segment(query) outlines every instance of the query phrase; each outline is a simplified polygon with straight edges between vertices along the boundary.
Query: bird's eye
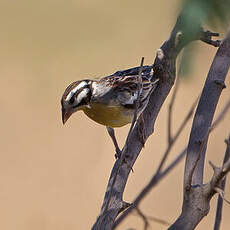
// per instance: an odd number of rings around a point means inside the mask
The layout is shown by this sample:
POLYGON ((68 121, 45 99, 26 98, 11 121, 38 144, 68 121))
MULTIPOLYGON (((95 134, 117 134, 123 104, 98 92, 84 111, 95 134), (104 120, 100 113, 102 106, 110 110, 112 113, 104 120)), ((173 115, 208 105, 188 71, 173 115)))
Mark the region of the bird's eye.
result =
POLYGON ((70 98, 72 99, 69 100, 70 105, 71 104, 75 103, 74 102, 74 96, 70 98))

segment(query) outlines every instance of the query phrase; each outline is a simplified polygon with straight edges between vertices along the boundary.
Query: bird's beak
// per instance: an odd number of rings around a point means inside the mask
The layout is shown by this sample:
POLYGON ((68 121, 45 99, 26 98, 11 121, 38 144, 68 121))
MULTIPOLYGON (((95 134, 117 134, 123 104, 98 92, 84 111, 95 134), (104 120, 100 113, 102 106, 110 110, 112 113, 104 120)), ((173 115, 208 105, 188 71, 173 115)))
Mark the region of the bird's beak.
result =
POLYGON ((62 108, 62 121, 64 125, 66 122, 72 114, 72 112, 70 111, 66 111, 66 110, 62 108))

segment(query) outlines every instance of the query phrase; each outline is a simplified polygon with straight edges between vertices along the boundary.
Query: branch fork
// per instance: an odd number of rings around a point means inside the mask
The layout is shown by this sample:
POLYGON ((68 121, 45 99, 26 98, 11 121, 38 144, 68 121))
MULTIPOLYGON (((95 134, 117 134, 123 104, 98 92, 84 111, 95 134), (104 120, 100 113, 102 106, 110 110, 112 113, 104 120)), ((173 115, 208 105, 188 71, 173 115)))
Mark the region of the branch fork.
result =
MULTIPOLYGON (((176 75, 176 59, 181 50, 192 41, 200 40, 214 46, 224 46, 226 42, 214 41, 211 38, 219 34, 208 31, 204 31, 201 27, 200 33, 192 34, 185 34, 188 32, 182 22, 183 18, 179 16, 169 38, 160 48, 157 53, 154 63, 152 67, 155 75, 160 79, 156 88, 150 97, 148 105, 142 115, 145 123, 145 141, 153 132, 156 119, 162 106, 174 83, 176 75)), ((111 173, 101 212, 97 220, 92 229, 95 230, 111 230, 119 213, 128 208, 134 207, 122 200, 123 194, 128 178, 130 172, 143 147, 143 143, 139 137, 139 122, 136 122, 136 117, 131 125, 121 156, 115 163, 111 173), (127 155, 132 157, 125 158, 127 155)), ((201 142, 199 146, 201 158, 200 160, 196 157, 194 162, 194 155, 192 161, 190 162, 195 164, 186 169, 185 180, 189 182, 190 187, 189 191, 184 190, 184 202, 181 215, 178 219, 169 229, 182 229, 186 230, 193 229, 194 225, 198 224, 201 219, 209 212, 209 197, 206 196, 207 203, 202 200, 202 199, 206 193, 208 185, 202 185, 202 183, 193 183, 193 184, 197 184, 192 186, 192 181, 198 167, 205 151, 207 142, 206 138, 201 139, 206 135, 202 134, 203 136, 200 138, 201 142), (194 217, 196 220, 193 224, 182 228, 177 228, 189 215, 186 214, 199 210, 194 217), (192 203, 196 202, 196 206, 195 210, 192 203)), ((219 53, 223 53, 223 48, 219 48, 219 53)), ((210 124, 206 127, 210 127, 212 118, 208 120, 210 124)), ((172 141, 171 136, 168 138, 169 143, 172 141)), ((209 133, 208 128, 207 128, 205 133, 209 133)), ((202 101, 202 95, 199 104, 200 105, 202 101)), ((213 115, 215 109, 210 113, 213 115)), ((191 151, 188 145, 188 152, 191 151)), ((143 58, 142 62, 141 66, 143 66, 143 58)), ((142 68, 140 68, 140 74, 142 68)))

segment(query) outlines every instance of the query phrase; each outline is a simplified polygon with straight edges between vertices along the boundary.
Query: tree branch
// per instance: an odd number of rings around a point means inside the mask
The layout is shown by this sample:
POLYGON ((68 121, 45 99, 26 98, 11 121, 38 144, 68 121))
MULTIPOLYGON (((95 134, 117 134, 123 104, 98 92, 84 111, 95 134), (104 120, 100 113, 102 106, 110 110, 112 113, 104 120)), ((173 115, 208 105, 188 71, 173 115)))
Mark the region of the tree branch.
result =
POLYGON ((147 230, 150 224, 149 223, 148 219, 143 213, 140 209, 141 208, 136 207, 136 210, 138 214, 142 219, 144 223, 144 230, 147 230))
MULTIPOLYGON (((215 219, 214 230, 219 230, 222 218, 222 211, 224 196, 224 194, 219 194, 217 204, 216 216, 215 219)), ((229 162, 230 156, 230 134, 227 140, 226 139, 226 144, 227 146, 223 163, 224 165, 228 160, 229 162)), ((226 177, 221 181, 220 186, 220 191, 224 191, 225 190, 226 178, 226 177)))
POLYGON ((174 88, 173 92, 168 108, 168 133, 167 131, 168 135, 168 145, 170 145, 172 141, 172 116, 173 108, 176 96, 179 86, 179 82, 180 78, 177 78, 174 88))
POLYGON ((211 128, 211 132, 213 128, 214 129, 224 117, 226 114, 226 113, 230 107, 230 100, 228 100, 224 107, 224 108, 220 113, 217 118, 213 123, 211 128))
POLYGON ((213 193, 217 192, 219 193, 221 192, 219 191, 224 189, 220 187, 220 183, 228 172, 230 171, 230 135, 229 138, 225 141, 227 146, 226 149, 224 161, 223 166, 220 168, 216 167, 212 162, 209 162, 209 163, 213 169, 214 173, 212 178, 210 182, 209 183, 209 191, 210 197, 213 193))
POLYGON ((141 208, 137 207, 134 209, 137 211, 138 217, 139 215, 142 219, 144 223, 144 230, 147 230, 150 226, 150 225, 149 221, 153 221, 163 225, 168 226, 170 225, 170 223, 166 221, 159 218, 154 217, 145 215, 140 209, 141 208))
POLYGON ((230 169, 230 160, 224 164, 221 169, 214 167, 215 169, 214 175, 209 184, 203 184, 203 171, 206 148, 206 144, 208 140, 208 135, 211 130, 210 128, 216 107, 222 90, 225 86, 224 82, 230 65, 230 34, 228 33, 226 37, 222 42, 217 52, 210 69, 206 80, 198 106, 194 118, 189 141, 184 175, 184 196, 182 210, 181 214, 175 222, 168 230, 190 230, 194 229, 204 216, 208 214, 209 210, 210 201, 213 195, 217 192, 215 189, 218 183, 220 182, 230 169))
MULTIPOLYGON (((160 80, 156 88, 150 97, 149 102, 143 114, 145 125, 145 136, 144 143, 154 130, 154 125, 159 112, 175 81, 176 59, 182 48, 191 42, 200 39, 200 35, 206 33, 201 29, 201 33, 191 36, 189 34, 185 34, 184 29, 183 18, 179 16, 170 37, 161 47, 158 51, 153 66, 154 73, 160 80)), ((137 122, 125 144, 126 148, 123 149, 122 153, 125 157, 125 161, 116 161, 112 170, 109 180, 101 211, 101 212, 97 220, 92 229, 95 230, 111 230, 117 216, 124 208, 124 204, 128 204, 123 201, 123 194, 131 168, 132 168, 143 146, 143 144, 139 137, 138 127, 139 123, 137 122), (107 207, 105 212, 104 206, 107 207)))
MULTIPOLYGON (((132 205, 121 214, 115 222, 113 228, 114 229, 131 213, 133 209, 135 209, 153 188, 170 172, 183 158, 187 152, 187 147, 185 147, 166 168, 162 171, 163 170, 157 170, 152 176, 152 177, 149 182, 141 191, 136 197, 132 203, 132 205)), ((210 129, 210 133, 217 127, 224 118, 230 108, 230 99, 225 105, 223 109, 218 115, 216 119, 213 123, 210 129)), ((190 109, 191 114, 193 109, 193 105, 190 109)), ((193 104, 195 107, 195 103, 193 104)), ((170 143, 173 144, 173 143, 174 142, 170 143)), ((159 169, 159 165, 158 168, 159 169)))
MULTIPOLYGON (((200 152, 202 146, 202 142, 205 138, 209 128, 211 125, 215 110, 221 93, 223 88, 225 88, 224 80, 225 80, 229 68, 230 62, 230 38, 226 38, 222 43, 216 54, 207 77, 200 100, 197 109, 193 122, 191 133, 188 146, 188 150, 185 167, 184 186, 185 187, 189 185, 188 177, 197 159, 200 152)), ((203 152, 196 168, 193 174, 193 184, 202 184, 203 180, 203 172, 205 156, 206 147, 205 146, 203 152)))

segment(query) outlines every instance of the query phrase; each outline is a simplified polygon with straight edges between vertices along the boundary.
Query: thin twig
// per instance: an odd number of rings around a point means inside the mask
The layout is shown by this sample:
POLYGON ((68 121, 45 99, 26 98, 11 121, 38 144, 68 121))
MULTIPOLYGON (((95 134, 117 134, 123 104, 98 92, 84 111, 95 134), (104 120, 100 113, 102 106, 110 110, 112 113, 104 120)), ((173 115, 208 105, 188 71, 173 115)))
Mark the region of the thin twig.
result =
POLYGON ((176 133, 172 138, 171 136, 171 140, 164 154, 163 155, 163 156, 157 169, 156 172, 160 172, 173 146, 183 130, 188 122, 191 118, 194 111, 199 97, 194 101, 194 102, 191 107, 183 121, 180 126, 176 133))
POLYGON ((230 201, 229 201, 226 199, 224 194, 224 190, 217 187, 213 190, 215 190, 217 192, 222 199, 223 200, 229 204, 230 204, 230 201))
POLYGON ((128 140, 129 140, 131 132, 132 131, 137 119, 138 114, 138 110, 140 103, 140 95, 142 88, 142 76, 141 78, 142 72, 144 61, 144 57, 142 57, 140 66, 139 73, 137 77, 137 87, 138 85, 137 99, 135 105, 136 103, 133 119, 127 136, 126 144, 128 140))
POLYGON ((159 218, 148 216, 147 215, 147 219, 158 223, 166 226, 169 226, 171 223, 168 222, 159 218))
MULTIPOLYGON (((214 230, 219 230, 222 218, 223 201, 226 201, 229 205, 230 203, 229 201, 225 199, 224 195, 224 191, 226 182, 226 177, 223 178, 221 182, 219 186, 220 187, 215 187, 214 190, 216 192, 219 194, 217 202, 216 214, 214 226, 214 230)), ((227 140, 225 140, 226 146, 227 144, 226 149, 223 164, 222 169, 223 169, 225 165, 230 159, 230 133, 229 136, 227 140)), ((214 169, 214 173, 213 177, 214 177, 216 173, 214 169)))
MULTIPOLYGON (((209 130, 210 133, 218 126, 221 121, 223 121, 224 118, 230 108, 230 100, 225 104, 224 108, 219 114, 216 119, 213 123, 209 130)), ((178 155, 165 170, 161 172, 158 178, 159 180, 163 174, 167 173, 168 169, 169 170, 180 161, 180 158, 181 160, 186 153, 187 149, 186 146, 183 151, 179 154, 178 155)), ((191 112, 192 114, 192 109, 190 110, 191 112)), ((195 102, 193 105, 195 106, 195 102)), ((197 99, 198 100, 199 96, 197 99)))
POLYGON ((144 223, 144 230, 147 230, 150 224, 149 223, 147 218, 140 209, 139 207, 136 207, 136 210, 138 214, 142 219, 144 223))
POLYGON ((172 137, 172 112, 176 96, 179 86, 179 79, 180 79, 178 76, 177 78, 173 92, 170 103, 169 102, 168 111, 168 147, 171 143, 173 138, 172 137))
POLYGON ((210 31, 204 31, 206 32, 202 33, 202 35, 200 39, 202 41, 206 43, 215 47, 219 47, 221 43, 221 40, 212 40, 213 35, 215 37, 219 36, 219 33, 214 33, 210 31))
POLYGON ((173 108, 175 101, 176 95, 179 87, 180 77, 179 77, 181 73, 182 69, 181 63, 184 55, 184 51, 182 51, 182 55, 180 56, 178 72, 176 81, 173 92, 168 108, 168 145, 166 150, 156 171, 158 173, 159 173, 163 166, 171 150, 177 139, 192 116, 193 113, 198 100, 200 96, 198 97, 192 105, 188 113, 181 124, 179 128, 174 136, 172 134, 172 119, 173 113, 172 115, 173 108))
POLYGON ((184 50, 183 50, 181 55, 177 58, 179 59, 178 61, 179 65, 178 63, 179 68, 178 66, 178 71, 176 80, 175 85, 174 87, 172 96, 168 107, 168 144, 169 146, 172 140, 172 112, 175 101, 176 95, 178 91, 180 79, 181 69, 182 71, 182 66, 181 66, 184 54, 184 50))
POLYGON ((159 173, 163 166, 171 150, 177 139, 192 116, 193 113, 198 100, 200 96, 198 97, 192 105, 187 115, 184 119, 179 128, 174 136, 172 134, 172 114, 173 108, 175 101, 176 95, 179 87, 180 77, 179 77, 181 73, 182 68, 181 65, 184 54, 184 51, 182 51, 182 54, 179 61, 178 76, 176 80, 176 81, 173 92, 168 108, 168 145, 166 150, 164 154, 158 167, 156 172, 159 173))
POLYGON ((221 120, 222 122, 222 118, 223 120, 227 112, 230 107, 230 100, 228 100, 228 101, 225 105, 223 109, 218 116, 218 117, 213 123, 211 129, 213 129, 218 125, 221 120))
MULTIPOLYGON (((179 164, 179 161, 183 158, 186 153, 187 149, 187 147, 185 147, 183 151, 182 150, 180 154, 178 154, 178 155, 169 165, 164 171, 161 171, 158 177, 158 180, 160 180, 162 176, 163 176, 168 173, 168 171, 172 169, 178 162, 179 164)), ((221 121, 223 121, 224 118, 227 113, 229 108, 230 108, 230 100, 228 101, 224 107, 224 108, 219 114, 216 119, 213 123, 209 130, 210 133, 218 126, 221 121)))
POLYGON ((144 225, 144 229, 147 229, 150 225, 149 221, 151 221, 167 226, 168 226, 172 223, 169 223, 169 222, 162 219, 156 217, 150 216, 145 215, 140 209, 141 208, 137 207, 134 209, 137 211, 137 215, 141 217, 143 219, 144 225))
MULTIPOLYGON (((223 200, 224 200, 228 203, 230 202, 226 200, 224 196, 224 193, 226 181, 226 176, 221 182, 220 187, 215 189, 216 192, 219 193, 217 204, 216 215, 214 225, 214 230, 219 230, 220 228, 222 217, 223 200)), ((227 146, 223 163, 223 165, 229 160, 230 156, 230 134, 228 138, 226 141, 225 140, 227 146)), ((229 104, 230 106, 230 103, 229 104)), ((225 107, 226 109, 226 106, 225 107)))
POLYGON ((185 155, 187 151, 187 147, 185 147, 175 158, 167 167, 167 168, 160 172, 159 177, 158 175, 158 180, 160 180, 170 172, 183 158, 185 155))

